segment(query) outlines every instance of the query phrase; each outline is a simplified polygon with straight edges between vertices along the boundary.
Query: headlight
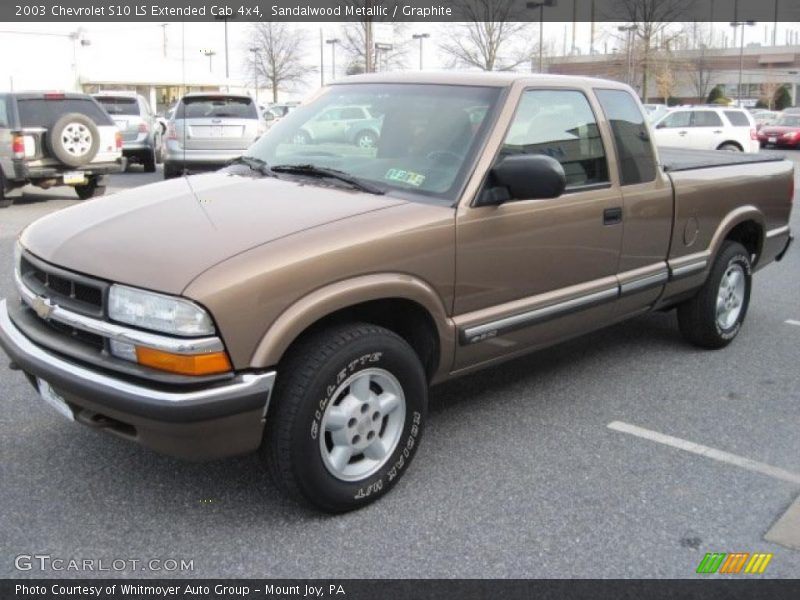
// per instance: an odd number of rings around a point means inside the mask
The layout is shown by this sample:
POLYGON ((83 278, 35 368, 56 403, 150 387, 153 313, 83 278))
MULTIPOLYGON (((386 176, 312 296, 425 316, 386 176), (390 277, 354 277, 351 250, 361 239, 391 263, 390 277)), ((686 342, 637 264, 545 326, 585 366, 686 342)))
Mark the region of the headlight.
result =
POLYGON ((142 290, 121 285, 112 285, 109 293, 108 312, 112 320, 160 332, 182 336, 194 336, 211 335, 216 331, 208 313, 189 300, 142 290))

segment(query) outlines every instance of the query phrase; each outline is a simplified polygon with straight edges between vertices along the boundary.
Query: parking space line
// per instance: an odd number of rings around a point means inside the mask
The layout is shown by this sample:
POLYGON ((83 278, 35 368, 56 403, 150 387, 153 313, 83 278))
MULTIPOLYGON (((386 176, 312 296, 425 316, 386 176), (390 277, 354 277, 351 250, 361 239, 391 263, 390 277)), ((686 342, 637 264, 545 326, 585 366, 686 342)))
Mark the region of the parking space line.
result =
POLYGON ((794 325, 796 326, 800 326, 800 321, 790 319, 785 321, 786 324, 794 325))
POLYGON ((800 474, 788 471, 781 468, 763 463, 710 447, 619 421, 613 421, 606 426, 610 429, 625 433, 709 458, 737 466, 741 468, 756 472, 791 483, 800 484, 800 474))
POLYGON ((765 535, 764 539, 796 550, 800 550, 800 497, 798 497, 785 513, 776 522, 765 535))

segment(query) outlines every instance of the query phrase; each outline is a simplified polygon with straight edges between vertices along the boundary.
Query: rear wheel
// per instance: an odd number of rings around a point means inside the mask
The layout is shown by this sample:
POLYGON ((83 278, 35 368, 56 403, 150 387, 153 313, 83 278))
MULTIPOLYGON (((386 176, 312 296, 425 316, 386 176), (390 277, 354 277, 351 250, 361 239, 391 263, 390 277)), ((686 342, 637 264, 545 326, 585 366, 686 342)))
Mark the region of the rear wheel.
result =
POLYGON ((0 209, 10 207, 13 203, 13 198, 7 198, 5 194, 6 190, 5 185, 5 180, 3 175, 0 170, 0 209))
POLYGON ((99 185, 96 179, 92 178, 88 183, 81 185, 76 185, 75 188, 76 193, 81 200, 86 200, 94 197, 98 197, 104 195, 107 187, 99 185))
POLYGON ((718 150, 733 152, 743 152, 742 148, 737 145, 739 144, 729 143, 724 143, 719 146, 718 150))
POLYGON ((181 174, 181 169, 177 165, 170 163, 164 163, 163 174, 164 172, 164 179, 169 179, 179 177, 181 174))
POLYGON ((356 145, 361 148, 367 148, 365 149, 373 148, 377 145, 378 137, 374 132, 370 131, 362 131, 356 136, 355 141, 356 145))
POLYGON ((737 335, 746 316, 749 303, 752 281, 752 272, 749 252, 738 242, 725 241, 707 279, 696 295, 678 306, 678 318, 680 330, 684 338, 695 345, 711 349, 721 348, 729 344, 737 335))
POLYGON ((280 365, 273 406, 268 415, 263 450, 271 473, 278 486, 294 498, 328 512, 343 512, 365 506, 389 491, 407 469, 419 444, 427 409, 427 381, 419 357, 404 340, 389 330, 369 324, 353 323, 326 329, 300 342, 280 365))
POLYGON ((152 173, 156 171, 156 153, 155 149, 150 149, 141 157, 141 161, 144 169, 144 172, 148 173, 152 173))
POLYGON ((307 145, 311 143, 311 137, 307 132, 303 131, 297 131, 292 138, 292 143, 298 145, 307 145))

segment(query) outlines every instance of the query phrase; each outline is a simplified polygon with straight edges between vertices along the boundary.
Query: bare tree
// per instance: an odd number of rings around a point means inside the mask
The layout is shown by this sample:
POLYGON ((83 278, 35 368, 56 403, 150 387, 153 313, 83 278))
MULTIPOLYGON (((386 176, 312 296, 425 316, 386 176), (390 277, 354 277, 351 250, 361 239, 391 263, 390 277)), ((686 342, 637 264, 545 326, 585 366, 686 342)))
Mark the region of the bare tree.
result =
POLYGON ((705 46, 702 46, 699 55, 691 59, 687 63, 687 67, 688 75, 694 90, 696 97, 701 99, 701 102, 705 101, 708 95, 712 80, 716 72, 712 67, 710 62, 705 54, 705 46))
POLYGON ((772 111, 775 107, 777 91, 784 85, 776 80, 772 71, 768 69, 767 78, 760 86, 760 91, 763 98, 767 103, 767 108, 772 111))
POLYGON ((307 75, 317 70, 315 66, 304 63, 303 37, 286 23, 276 22, 258 22, 251 25, 250 38, 246 62, 246 73, 253 76, 256 87, 262 82, 266 83, 272 92, 273 102, 277 102, 279 91, 289 89, 302 82, 307 75))
POLYGON ((344 24, 341 29, 341 46, 348 58, 347 75, 369 72, 404 68, 408 50, 408 44, 404 34, 406 29, 404 23, 392 23, 385 26, 391 30, 391 43, 376 41, 375 32, 375 23, 372 19, 344 24))
POLYGON ((467 22, 449 24, 445 41, 440 44, 440 50, 451 58, 451 67, 472 67, 487 71, 504 71, 511 70, 523 63, 529 61, 534 54, 536 47, 530 43, 530 23, 513 21, 520 4, 511 0, 459 0, 452 3, 459 14, 467 16, 467 22))
POLYGON ((640 59, 642 70, 642 99, 646 101, 648 92, 650 60, 655 43, 660 40, 662 44, 668 43, 671 39, 680 34, 669 34, 669 28, 674 23, 680 21, 695 0, 616 0, 614 20, 624 20, 635 26, 635 34, 640 42, 640 59))

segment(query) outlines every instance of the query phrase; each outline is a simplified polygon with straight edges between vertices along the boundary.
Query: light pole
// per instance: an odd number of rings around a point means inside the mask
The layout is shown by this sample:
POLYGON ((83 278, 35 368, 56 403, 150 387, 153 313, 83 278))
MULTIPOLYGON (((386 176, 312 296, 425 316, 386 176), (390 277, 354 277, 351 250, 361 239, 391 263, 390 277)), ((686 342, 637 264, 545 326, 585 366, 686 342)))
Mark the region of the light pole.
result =
MULTIPOLYGON (((734 39, 735 41, 736 28, 741 26, 741 34, 738 77, 737 92, 737 106, 741 108, 742 104, 742 86, 743 64, 744 38, 745 26, 755 26, 755 21, 735 21, 730 23, 730 26, 734 28, 734 39)), ((737 3, 737 9, 738 7, 738 1, 737 3)))
POLYGON ((336 45, 340 43, 340 39, 336 38, 326 40, 327 44, 331 45, 331 52, 332 66, 331 81, 335 80, 336 76, 335 50, 336 45))
POLYGON ((538 70, 540 74, 544 71, 543 66, 543 10, 545 6, 550 7, 556 6, 558 0, 538 0, 534 1, 530 1, 526 3, 526 9, 539 9, 539 38, 538 61, 538 70))
POLYGON ((213 61, 213 56, 217 54, 217 52, 212 50, 204 50, 202 51, 204 55, 204 56, 208 57, 209 61, 209 70, 212 74, 213 72, 213 66, 212 59, 213 61))
POLYGON ((413 34, 411 38, 419 40, 419 70, 422 71, 423 69, 423 40, 431 37, 429 33, 422 33, 420 34, 413 34))
POLYGON ((255 47, 250 47, 249 51, 253 53, 254 78, 255 90, 255 98, 256 106, 258 103, 258 54, 259 48, 255 47))
POLYGON ((393 46, 392 44, 376 42, 374 45, 375 49, 376 61, 376 65, 374 65, 375 72, 380 71, 381 64, 381 53, 383 53, 383 57, 384 63, 383 68, 386 68, 386 52, 389 52, 393 50, 393 46))
POLYGON ((636 25, 630 25, 626 26, 618 26, 618 31, 625 32, 626 36, 626 82, 628 85, 632 85, 632 74, 633 58, 632 39, 633 33, 636 29, 636 25))

